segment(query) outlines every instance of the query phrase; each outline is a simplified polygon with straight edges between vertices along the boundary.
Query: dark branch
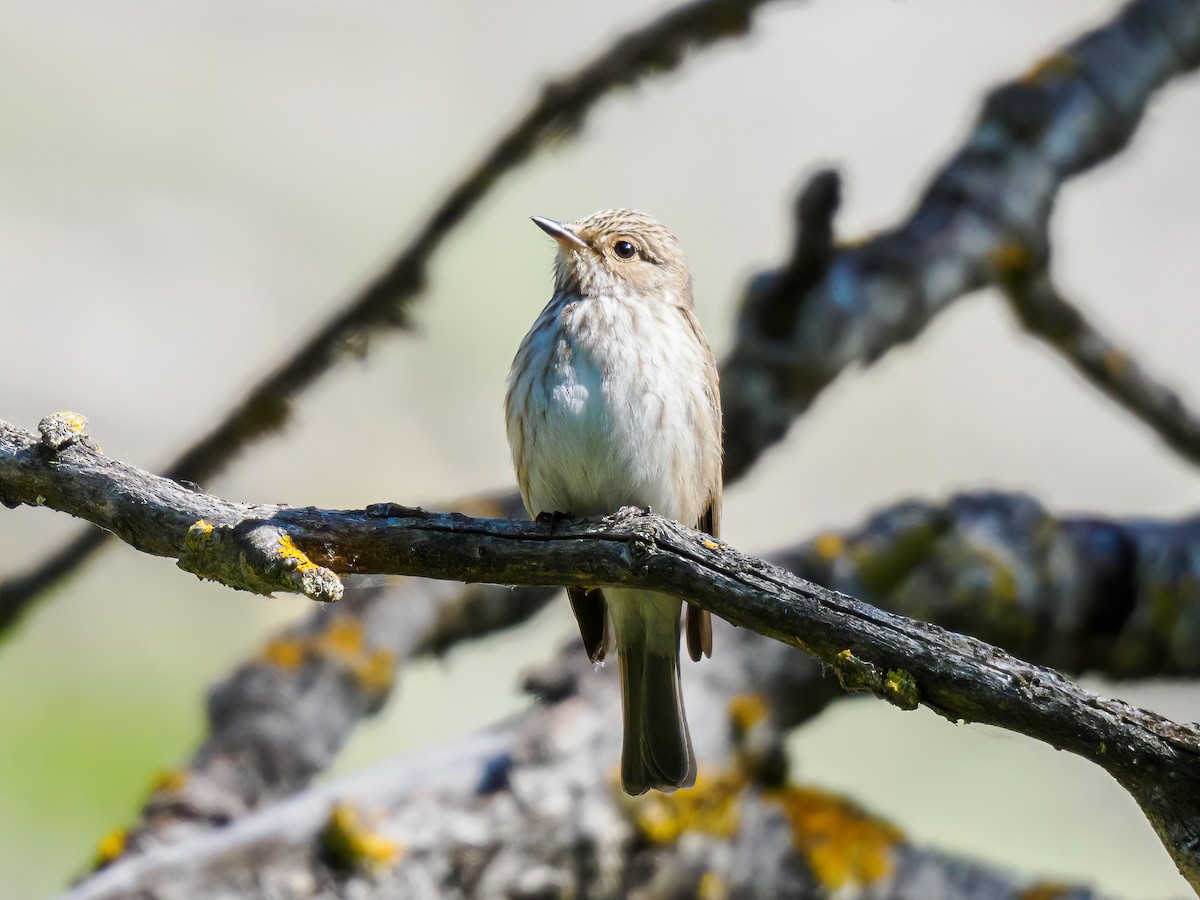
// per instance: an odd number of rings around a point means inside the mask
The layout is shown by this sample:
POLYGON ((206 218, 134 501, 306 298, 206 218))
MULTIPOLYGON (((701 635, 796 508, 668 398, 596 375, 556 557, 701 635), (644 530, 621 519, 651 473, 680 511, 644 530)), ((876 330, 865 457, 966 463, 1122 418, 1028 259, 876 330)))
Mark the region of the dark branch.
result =
MULTIPOLYGON (((550 143, 577 132, 595 103, 614 90, 675 69, 688 53, 748 31, 754 12, 771 0, 693 0, 622 36, 581 68, 547 84, 536 103, 519 118, 445 196, 394 261, 259 384, 213 428, 165 468, 168 478, 202 484, 219 472, 244 448, 279 429, 289 419, 292 400, 345 357, 360 355, 371 335, 384 329, 408 327, 410 302, 423 287, 427 265, 448 235, 504 177, 550 143)), ((106 542, 103 532, 83 533, 31 569, 0 584, 0 633, 11 627, 39 594, 74 571, 106 542)))
POLYGON ((1078 754, 1107 770, 1135 796, 1186 878, 1200 888, 1200 731, 1088 692, 1056 672, 1029 664, 981 641, 889 613, 824 588, 661 517, 628 509, 607 518, 541 527, 535 523, 466 517, 382 503, 357 512, 228 503, 102 456, 88 438, 82 417, 62 413, 41 423, 42 439, 0 422, 0 503, 42 505, 93 521, 144 552, 176 558, 183 569, 239 588, 258 591, 297 590, 324 598, 341 586, 332 572, 417 575, 441 579, 527 585, 632 586, 682 595, 728 621, 811 653, 833 668, 846 688, 867 691, 906 709, 923 703, 951 720, 984 722, 1024 734, 1078 754))
MULTIPOLYGON (((1190 626, 1194 606, 1190 585, 1200 578, 1200 528, 1196 521, 1164 522, 1053 516, 1028 495, 991 492, 956 496, 944 504, 910 501, 885 509, 849 532, 827 532, 798 547, 772 556, 774 562, 803 577, 888 610, 978 637, 1026 660, 1076 674, 1090 671, 1116 678, 1200 675, 1200 635, 1190 626)), ((523 622, 558 593, 554 589, 467 585, 412 578, 385 588, 348 586, 345 599, 271 639, 264 649, 209 693, 209 736, 185 768, 154 791, 124 847, 128 851, 201 830, 301 789, 329 762, 360 720, 380 707, 392 683, 391 673, 412 657, 523 622)), ((768 694, 777 724, 783 730, 801 724, 844 694, 807 655, 771 656, 760 646, 754 655, 773 660, 745 689, 768 694)), ((522 514, 519 496, 473 500, 468 511, 475 516, 505 517, 522 514)))
MULTIPOLYGON (((1021 77, 992 91, 963 147, 938 172, 907 220, 857 246, 841 248, 825 263, 815 284, 794 274, 815 271, 797 256, 783 267, 760 274, 748 287, 734 351, 722 369, 722 393, 727 433, 726 479, 743 474, 765 447, 783 438, 792 422, 847 366, 871 363, 896 345, 912 339, 954 300, 997 280, 996 258, 1014 245, 1034 251, 1045 246, 1047 221, 1059 189, 1067 179, 1119 153, 1134 132, 1154 92, 1167 81, 1200 65, 1200 5, 1192 0, 1132 0, 1109 24, 1080 38, 1021 77)), ((828 232, 829 223, 805 215, 801 203, 798 228, 828 232)))
POLYGON ((1001 279, 1006 296, 1025 329, 1053 346, 1087 379, 1101 391, 1155 431, 1167 445, 1194 464, 1200 464, 1200 420, 1188 409, 1175 391, 1154 378, 1129 354, 1105 336, 1073 305, 1058 292, 1044 262, 1038 263, 1019 255, 1012 266, 1006 268, 1001 279))

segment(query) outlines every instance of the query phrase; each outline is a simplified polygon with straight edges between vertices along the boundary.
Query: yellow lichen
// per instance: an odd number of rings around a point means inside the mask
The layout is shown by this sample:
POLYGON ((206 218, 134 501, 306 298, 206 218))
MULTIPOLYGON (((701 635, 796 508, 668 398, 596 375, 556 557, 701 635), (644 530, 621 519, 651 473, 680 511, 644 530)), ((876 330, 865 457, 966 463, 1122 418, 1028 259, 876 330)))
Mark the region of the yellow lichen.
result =
POLYGON ((645 795, 636 802, 635 823, 641 834, 650 842, 660 844, 674 843, 684 832, 695 831, 727 839, 736 832, 739 822, 738 799, 746 780, 735 769, 712 776, 700 775, 693 787, 670 794, 652 793, 645 795))
POLYGON ((327 660, 349 672, 370 693, 386 693, 393 684, 397 657, 391 650, 371 648, 366 642, 362 622, 347 616, 339 616, 328 621, 324 630, 309 638, 293 637, 281 637, 269 641, 264 648, 261 658, 283 670, 297 669, 310 657, 327 660))
POLYGON ((201 519, 191 525, 185 537, 185 547, 190 551, 194 552, 201 548, 211 536, 214 530, 214 526, 208 521, 201 519))
MULTIPOLYGON (((817 789, 791 787, 763 791, 760 799, 781 809, 791 829, 793 844, 822 886, 828 889, 868 885, 890 874, 894 865, 893 848, 905 838, 900 830, 841 797, 817 789)), ((750 784, 737 769, 699 776, 694 787, 670 794, 650 793, 633 801, 634 823, 645 840, 658 844, 674 843, 685 832, 698 832, 726 839, 737 833, 740 823, 740 805, 750 784)), ((728 895, 728 887, 714 871, 704 874, 697 889, 700 897, 722 898, 728 895)))
POLYGON ((846 544, 842 536, 833 532, 824 532, 816 537, 814 541, 814 548, 820 558, 826 562, 831 562, 844 552, 846 544))
POLYGON ((1059 52, 1038 61, 1019 79, 1022 84, 1029 85, 1036 85, 1054 78, 1068 76, 1077 71, 1079 63, 1076 58, 1064 52, 1059 52))
POLYGON ((720 549, 720 545, 714 541, 708 539, 704 539, 703 544, 705 548, 711 551, 715 551, 720 549))
POLYGON ((299 549, 289 535, 283 534, 279 541, 279 548, 280 556, 286 559, 296 560, 294 571, 301 572, 318 568, 303 551, 299 549))
POLYGON ((721 877, 711 871, 707 871, 702 875, 697 888, 697 894, 698 900, 725 900, 729 895, 728 887, 721 877))
POLYGON ((176 792, 180 790, 187 784, 188 773, 185 769, 161 770, 154 778, 150 787, 153 793, 162 792, 176 792))
POLYGON ((280 669, 290 670, 298 668, 304 661, 306 649, 304 643, 293 639, 280 638, 269 641, 263 652, 263 658, 280 669))
POLYGON ((326 630, 316 639, 319 646, 330 655, 342 658, 348 658, 356 656, 364 650, 364 633, 361 621, 349 616, 338 616, 331 620, 326 630))
POLYGON ((1126 373, 1130 365, 1130 359, 1126 354, 1119 350, 1115 349, 1111 349, 1104 354, 1102 362, 1105 370, 1112 375, 1122 375, 1126 373))
POLYGON ((363 687, 372 692, 387 692, 392 686, 394 681, 396 666, 396 657, 394 653, 382 649, 367 655, 357 664, 353 668, 354 673, 363 687))
POLYGON ((1029 271, 1034 265, 1034 256, 1026 245, 1017 241, 1003 241, 988 254, 988 261, 992 269, 1004 278, 1019 275, 1029 271))
POLYGON ((834 659, 834 672, 844 690, 853 692, 862 691, 877 692, 880 688, 880 675, 878 670, 873 664, 854 655, 851 650, 847 649, 838 653, 834 659))
POLYGON ((339 802, 334 807, 322 833, 321 842, 325 855, 333 864, 346 869, 370 870, 384 868, 393 864, 402 854, 402 845, 367 830, 354 809, 339 802))
POLYGON ((868 885, 890 874, 894 865, 892 850, 904 837, 893 825, 871 815, 845 799, 816 789, 791 787, 763 796, 769 801, 780 804, 792 828, 793 845, 806 859, 811 870, 823 887, 830 889, 868 885))
POLYGON ((765 699, 761 694, 753 693, 738 694, 729 701, 729 715, 734 727, 738 732, 743 733, 766 719, 769 713, 769 707, 765 699))
POLYGON ((71 411, 63 411, 55 414, 57 418, 63 422, 73 434, 82 434, 86 430, 87 424, 87 420, 84 415, 71 411))
POLYGON ((1061 900, 1078 894, 1078 889, 1064 884, 1052 883, 1042 883, 1025 889, 1018 895, 1020 900, 1061 900))
POLYGON ((1016 578, 1011 569, 1000 564, 995 564, 992 573, 992 592, 994 599, 1010 605, 1017 599, 1018 589, 1016 578))
POLYGON ((889 669, 883 681, 883 690, 886 698, 895 705, 906 710, 916 709, 919 704, 920 694, 916 681, 910 673, 902 669, 889 669))
POLYGON ((125 828, 118 828, 109 832, 102 837, 97 845, 94 862, 95 867, 99 868, 107 865, 118 859, 124 852, 129 830, 125 828))

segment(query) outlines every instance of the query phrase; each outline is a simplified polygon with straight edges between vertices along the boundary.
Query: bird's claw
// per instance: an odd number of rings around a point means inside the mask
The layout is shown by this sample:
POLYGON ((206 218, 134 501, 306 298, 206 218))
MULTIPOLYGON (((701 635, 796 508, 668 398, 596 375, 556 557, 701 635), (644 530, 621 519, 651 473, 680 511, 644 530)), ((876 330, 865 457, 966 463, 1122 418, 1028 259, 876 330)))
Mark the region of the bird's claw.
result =
POLYGON ((554 536, 557 525, 564 520, 570 520, 572 517, 570 513, 566 513, 559 511, 541 511, 535 518, 535 525, 539 528, 547 528, 551 537, 554 536))

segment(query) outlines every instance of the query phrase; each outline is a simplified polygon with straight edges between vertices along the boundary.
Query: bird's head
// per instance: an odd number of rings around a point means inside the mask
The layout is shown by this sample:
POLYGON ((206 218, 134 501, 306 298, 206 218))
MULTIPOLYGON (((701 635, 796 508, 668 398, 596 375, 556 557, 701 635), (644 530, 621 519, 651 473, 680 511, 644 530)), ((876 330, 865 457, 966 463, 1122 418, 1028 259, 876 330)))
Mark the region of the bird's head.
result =
POLYGON ((576 222, 566 223, 536 216, 531 219, 559 243, 559 251, 555 265, 555 288, 557 292, 575 293, 581 296, 611 296, 640 297, 680 306, 692 306, 691 283, 686 261, 674 236, 664 227, 646 214, 633 210, 619 209, 598 212, 576 222))

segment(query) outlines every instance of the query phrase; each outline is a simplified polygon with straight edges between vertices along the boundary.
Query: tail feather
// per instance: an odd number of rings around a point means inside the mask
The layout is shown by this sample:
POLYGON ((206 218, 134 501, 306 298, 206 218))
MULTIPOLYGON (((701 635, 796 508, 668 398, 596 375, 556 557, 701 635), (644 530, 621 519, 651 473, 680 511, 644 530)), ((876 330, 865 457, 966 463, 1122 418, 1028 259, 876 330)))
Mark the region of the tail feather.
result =
POLYGON ((621 671, 624 730, 621 770, 622 787, 628 794, 637 795, 652 789, 668 792, 694 784, 696 772, 695 758, 683 708, 679 670, 679 637, 677 632, 671 648, 655 646, 644 634, 636 633, 621 641, 619 657, 621 671))

